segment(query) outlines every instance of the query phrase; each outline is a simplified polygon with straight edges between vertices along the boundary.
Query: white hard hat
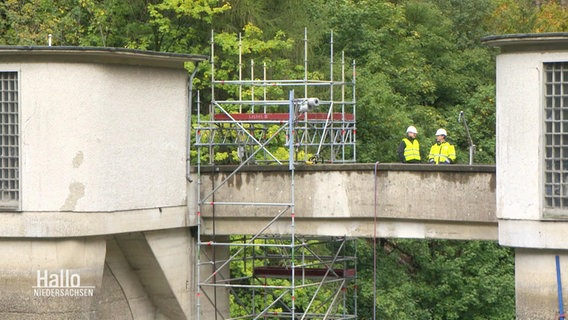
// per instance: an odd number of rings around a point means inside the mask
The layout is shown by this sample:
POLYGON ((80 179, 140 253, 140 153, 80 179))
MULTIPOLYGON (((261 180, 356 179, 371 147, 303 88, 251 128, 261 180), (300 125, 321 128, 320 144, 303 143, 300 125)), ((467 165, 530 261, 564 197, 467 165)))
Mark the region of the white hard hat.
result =
POLYGON ((417 134, 418 133, 416 128, 414 126, 410 126, 408 127, 406 132, 409 133, 413 133, 417 134))
POLYGON ((447 136, 447 133, 445 129, 441 128, 437 130, 435 135, 437 136, 438 135, 442 135, 447 136))

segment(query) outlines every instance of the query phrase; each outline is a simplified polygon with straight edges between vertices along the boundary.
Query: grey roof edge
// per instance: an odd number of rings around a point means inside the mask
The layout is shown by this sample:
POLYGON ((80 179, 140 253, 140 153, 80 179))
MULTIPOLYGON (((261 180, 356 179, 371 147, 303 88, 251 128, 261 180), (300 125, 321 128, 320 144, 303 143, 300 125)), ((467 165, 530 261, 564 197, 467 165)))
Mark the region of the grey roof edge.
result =
POLYGON ((106 47, 80 46, 10 46, 0 45, 0 52, 21 51, 36 52, 40 53, 53 52, 55 53, 60 52, 98 52, 102 53, 106 52, 111 53, 119 53, 140 55, 147 56, 166 57, 177 58, 188 61, 205 61, 209 59, 208 55, 186 54, 180 53, 162 52, 146 50, 130 49, 126 48, 106 47))
POLYGON ((0 63, 40 62, 87 63, 125 65, 155 67, 178 69, 185 69, 185 63, 198 63, 208 60, 208 56, 202 55, 149 51, 122 48, 104 47, 86 47, 64 46, 0 46, 0 63))
POLYGON ((564 49, 568 47, 568 32, 553 32, 551 33, 534 33, 512 34, 494 35, 482 37, 481 42, 489 46, 511 49, 517 48, 517 50, 528 50, 535 49, 533 50, 546 49, 564 49))
POLYGON ((563 38, 568 38, 568 32, 555 32, 551 33, 533 33, 513 34, 491 35, 482 38, 481 42, 496 40, 516 39, 539 38, 548 38, 552 37, 563 38))

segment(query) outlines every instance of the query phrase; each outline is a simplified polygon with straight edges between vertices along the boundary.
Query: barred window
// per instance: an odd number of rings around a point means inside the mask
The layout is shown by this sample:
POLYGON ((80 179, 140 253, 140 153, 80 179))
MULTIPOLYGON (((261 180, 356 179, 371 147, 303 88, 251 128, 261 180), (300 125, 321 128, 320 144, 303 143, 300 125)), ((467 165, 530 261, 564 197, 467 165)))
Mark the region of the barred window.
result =
POLYGON ((18 76, 17 72, 0 72, 0 209, 19 209, 20 188, 19 171, 19 114, 18 91, 18 76))

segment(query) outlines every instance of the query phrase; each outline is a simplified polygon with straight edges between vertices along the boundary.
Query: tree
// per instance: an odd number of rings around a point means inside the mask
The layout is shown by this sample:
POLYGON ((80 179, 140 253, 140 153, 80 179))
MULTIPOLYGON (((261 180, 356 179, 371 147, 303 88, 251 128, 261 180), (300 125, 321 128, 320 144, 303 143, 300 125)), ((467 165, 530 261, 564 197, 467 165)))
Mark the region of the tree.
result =
POLYGON ((541 5, 535 23, 535 32, 541 33, 544 32, 565 32, 568 28, 568 9, 566 6, 562 6, 556 1, 545 1, 545 3, 541 5))
POLYGON ((568 14, 568 9, 557 1, 553 0, 538 1, 526 0, 515 1, 513 0, 499 0, 495 1, 498 5, 493 12, 491 17, 493 22, 491 25, 493 34, 539 33, 550 32, 563 32, 567 30, 568 26, 567 20, 568 14))
POLYGON ((498 0, 498 6, 492 15, 494 31, 495 34, 531 33, 534 29, 538 8, 534 5, 532 0, 498 0))
MULTIPOLYGON (((470 6, 447 5, 447 2, 402 1, 398 4, 373 1, 344 1, 335 4, 341 8, 331 19, 332 26, 338 33, 336 43, 358 62, 358 136, 360 144, 358 151, 361 162, 397 162, 396 148, 407 126, 412 124, 418 128, 420 139, 425 150, 433 142, 434 132, 442 126, 449 130, 451 139, 459 143, 458 162, 467 162, 467 141, 459 139, 464 129, 457 122, 456 108, 463 108, 472 97, 488 83, 494 83, 493 65, 486 62, 493 60, 493 53, 487 48, 481 46, 480 39, 460 39, 465 35, 474 37, 482 33, 485 28, 479 27, 475 33, 466 34, 464 26, 455 24, 460 20, 447 18, 454 13, 469 17, 472 22, 485 20, 472 12, 478 7, 470 6)), ((491 163, 495 160, 484 156, 483 161, 491 163)), ((483 123, 491 127, 495 126, 490 123, 483 123)))
POLYGON ((153 51, 161 51, 185 53, 196 53, 196 50, 200 50, 204 49, 203 42, 206 39, 213 22, 214 16, 230 9, 230 5, 214 0, 193 0, 189 1, 179 0, 163 0, 155 4, 149 4, 148 7, 150 17, 149 21, 152 27, 153 32, 150 36, 149 42, 153 51))
POLYGON ((77 45, 82 25, 80 23, 83 13, 80 6, 75 5, 74 1, 59 1, 55 3, 45 0, 20 1, 14 0, 8 0, 0 3, 0 11, 3 18, 3 27, 0 32, 1 39, 1 43, 5 45, 48 45, 48 35, 53 34, 53 42, 62 45, 77 45))
MULTIPOLYGON (((378 239, 375 259, 370 244, 362 245, 363 249, 358 250, 360 278, 373 279, 373 262, 376 258, 376 272, 377 288, 373 288, 373 281, 360 282, 359 303, 360 310, 371 310, 373 306, 373 295, 377 297, 376 306, 377 318, 384 319, 418 318, 428 320, 471 319, 511 319, 515 318, 514 301, 514 261, 512 249, 500 247, 497 243, 488 241, 420 240, 396 239, 378 239)), ((371 311, 360 313, 360 319, 371 319, 371 311)))

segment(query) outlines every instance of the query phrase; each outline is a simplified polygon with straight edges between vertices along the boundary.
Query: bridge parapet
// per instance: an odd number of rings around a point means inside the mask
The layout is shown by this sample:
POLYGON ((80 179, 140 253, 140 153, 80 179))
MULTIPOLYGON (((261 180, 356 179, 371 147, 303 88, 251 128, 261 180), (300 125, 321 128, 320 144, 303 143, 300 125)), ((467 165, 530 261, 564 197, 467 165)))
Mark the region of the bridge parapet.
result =
POLYGON ((234 166, 201 167, 199 174, 201 208, 199 208, 207 234, 254 234, 264 225, 269 233, 286 234, 293 232, 308 235, 330 235, 362 237, 391 237, 498 240, 495 198, 495 167, 487 165, 461 165, 439 166, 419 164, 334 164, 330 165, 297 165, 292 173, 287 166, 245 166, 236 171, 234 166), (292 213, 295 219, 291 223, 292 213))

